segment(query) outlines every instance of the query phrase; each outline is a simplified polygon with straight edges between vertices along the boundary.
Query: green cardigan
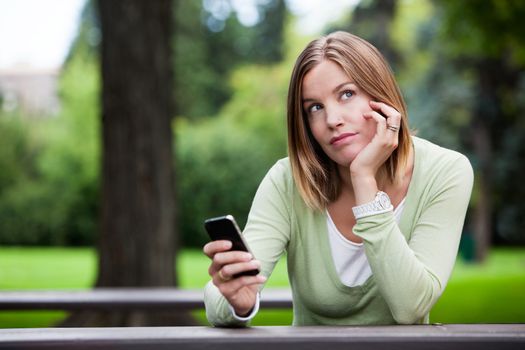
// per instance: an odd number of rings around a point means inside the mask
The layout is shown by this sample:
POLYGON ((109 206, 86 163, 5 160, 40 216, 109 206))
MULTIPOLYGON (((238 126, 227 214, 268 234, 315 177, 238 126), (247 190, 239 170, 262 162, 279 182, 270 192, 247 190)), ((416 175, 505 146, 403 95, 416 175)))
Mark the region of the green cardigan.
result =
MULTIPOLYGON (((391 212, 359 219, 353 229, 354 233, 363 238, 367 257, 373 274, 363 285, 352 287, 343 285, 335 269, 329 244, 326 212, 309 209, 300 196, 293 181, 289 160, 285 158, 277 162, 263 179, 255 196, 245 229, 244 234, 254 255, 262 264, 262 274, 269 277, 275 265, 286 250, 288 273, 293 295, 294 325, 347 325, 428 323, 429 312, 444 290, 454 265, 465 216, 473 184, 473 171, 468 159, 457 152, 445 149, 419 138, 412 137, 415 155, 413 172, 399 226, 391 212)), ((242 326, 246 324, 234 318, 225 299, 210 281, 205 288, 205 300, 206 312, 209 322, 216 326, 242 326)))

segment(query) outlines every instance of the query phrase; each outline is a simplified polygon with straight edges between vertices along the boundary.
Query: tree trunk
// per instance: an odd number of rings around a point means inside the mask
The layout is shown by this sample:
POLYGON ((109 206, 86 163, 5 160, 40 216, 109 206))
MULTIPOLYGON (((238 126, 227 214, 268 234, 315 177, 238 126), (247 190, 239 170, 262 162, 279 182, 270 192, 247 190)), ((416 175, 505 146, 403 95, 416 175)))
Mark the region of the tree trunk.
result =
POLYGON ((474 257, 477 262, 484 261, 488 253, 490 245, 490 239, 492 235, 492 190, 490 185, 492 182, 491 178, 492 152, 492 143, 486 124, 477 119, 472 127, 472 144, 475 155, 479 162, 479 171, 476 178, 477 186, 476 202, 475 203, 473 216, 474 240, 474 257))
MULTIPOLYGON (((99 245, 99 269, 96 287, 137 287, 174 286, 178 283, 174 267, 176 253, 175 214, 171 121, 173 109, 172 100, 172 71, 171 48, 172 13, 171 0, 98 0, 102 32, 101 67, 102 71, 102 133, 103 137, 102 170, 102 206, 99 245)), ((88 313, 73 315, 69 323, 96 326, 133 326, 187 324, 187 315, 180 315, 136 312, 88 313)))
POLYGON ((507 125, 504 106, 506 102, 502 98, 502 92, 505 87, 510 89, 517 84, 516 76, 503 57, 495 58, 477 58, 471 66, 475 67, 474 71, 477 77, 476 94, 476 103, 472 109, 471 130, 471 146, 478 164, 476 203, 474 209, 474 230, 475 258, 478 263, 485 260, 490 249, 494 226, 493 219, 495 210, 494 206, 495 186, 495 160, 493 156, 501 147, 501 140, 501 134, 507 125))
POLYGON ((173 162, 171 122, 172 112, 172 79, 170 42, 171 36, 171 0, 146 1, 142 0, 100 0, 99 4, 102 32, 102 119, 103 133, 102 204, 100 250, 100 268, 97 286, 173 286, 176 280, 174 269, 175 243, 174 236, 175 210, 172 166, 173 162))

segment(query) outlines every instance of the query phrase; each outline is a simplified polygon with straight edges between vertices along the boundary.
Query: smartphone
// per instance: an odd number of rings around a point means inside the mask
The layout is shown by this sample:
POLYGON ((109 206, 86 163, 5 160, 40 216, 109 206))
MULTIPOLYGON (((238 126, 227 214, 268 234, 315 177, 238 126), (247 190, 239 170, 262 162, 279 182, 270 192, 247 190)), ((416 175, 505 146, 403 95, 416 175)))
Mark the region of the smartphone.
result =
MULTIPOLYGON (((212 240, 228 240, 232 242, 232 250, 248 252, 253 255, 249 249, 233 216, 231 215, 224 216, 207 219, 204 224, 208 234, 212 240)), ((253 269, 255 270, 244 271, 232 277, 237 277, 245 275, 249 275, 252 276, 260 273, 259 269, 253 269)))

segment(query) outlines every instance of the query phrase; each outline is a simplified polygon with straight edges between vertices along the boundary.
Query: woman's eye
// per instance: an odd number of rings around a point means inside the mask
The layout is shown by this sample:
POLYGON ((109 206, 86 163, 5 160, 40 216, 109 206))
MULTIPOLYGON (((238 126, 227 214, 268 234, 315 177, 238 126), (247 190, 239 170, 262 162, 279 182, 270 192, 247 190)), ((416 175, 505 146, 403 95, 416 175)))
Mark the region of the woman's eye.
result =
POLYGON ((348 99, 354 95, 353 91, 347 90, 342 93, 342 97, 341 98, 345 100, 348 99))
POLYGON ((309 107, 308 112, 312 113, 315 112, 316 112, 322 109, 322 106, 319 104, 314 104, 309 107))

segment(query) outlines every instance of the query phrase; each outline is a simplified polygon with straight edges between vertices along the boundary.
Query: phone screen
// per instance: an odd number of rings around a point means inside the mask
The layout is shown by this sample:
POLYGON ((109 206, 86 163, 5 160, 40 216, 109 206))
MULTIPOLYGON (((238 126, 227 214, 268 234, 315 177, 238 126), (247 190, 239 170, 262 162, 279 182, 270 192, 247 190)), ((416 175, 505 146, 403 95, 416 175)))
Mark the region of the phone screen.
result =
MULTIPOLYGON (((232 248, 229 250, 243 251, 251 253, 246 243, 243 238, 239 228, 232 214, 220 217, 212 218, 205 221, 205 228, 212 240, 228 240, 232 242, 232 248)), ((260 271, 256 268, 255 270, 245 271, 237 275, 256 275, 260 272, 260 271)))

